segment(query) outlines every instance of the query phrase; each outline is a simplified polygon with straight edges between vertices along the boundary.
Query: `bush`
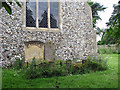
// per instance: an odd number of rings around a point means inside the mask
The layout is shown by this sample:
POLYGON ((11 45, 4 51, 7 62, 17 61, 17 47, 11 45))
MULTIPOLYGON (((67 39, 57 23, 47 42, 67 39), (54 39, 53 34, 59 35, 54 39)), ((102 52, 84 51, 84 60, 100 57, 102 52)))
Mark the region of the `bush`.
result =
POLYGON ((82 74, 92 72, 99 71, 106 70, 108 66, 107 65, 107 60, 105 60, 101 57, 94 57, 92 58, 88 58, 84 64, 79 63, 75 63, 74 66, 73 70, 73 74, 82 74))
POLYGON ((66 65, 63 61, 62 64, 58 63, 62 61, 53 61, 52 63, 46 62, 48 61, 40 62, 40 64, 36 65, 36 59, 34 58, 32 59, 32 63, 30 64, 28 68, 27 68, 24 66, 23 70, 20 70, 24 72, 22 73, 25 73, 25 77, 29 79, 33 79, 38 77, 42 77, 40 78, 45 77, 60 76, 64 76, 74 74, 81 74, 88 73, 93 71, 93 72, 97 71, 106 70, 107 68, 107 64, 106 60, 102 59, 104 58, 98 57, 94 57, 92 58, 88 58, 84 64, 81 63, 83 62, 79 63, 81 62, 72 63, 67 66, 66 65))
POLYGON ((46 61, 40 63, 40 65, 39 63, 35 69, 36 62, 35 64, 35 59, 33 59, 31 64, 29 66, 26 71, 24 71, 25 73, 25 77, 29 79, 33 79, 38 77, 42 77, 40 78, 45 77, 60 76, 65 76, 71 73, 70 72, 70 70, 71 72, 70 67, 68 71, 68 67, 67 69, 65 64, 61 65, 60 64, 56 65, 58 63, 54 62, 54 64, 50 64, 50 63, 46 61))
POLYGON ((62 68, 64 68, 64 66, 61 67, 60 65, 55 65, 55 68, 53 64, 52 66, 49 62, 46 61, 42 62, 35 67, 36 64, 35 57, 32 61, 32 62, 25 72, 26 78, 31 79, 33 79, 39 77, 47 77, 58 76, 62 76, 67 75, 66 70, 62 68))
POLYGON ((85 66, 91 70, 92 71, 97 71, 106 70, 108 66, 107 65, 107 60, 104 59, 100 56, 98 57, 89 58, 85 64, 85 66))

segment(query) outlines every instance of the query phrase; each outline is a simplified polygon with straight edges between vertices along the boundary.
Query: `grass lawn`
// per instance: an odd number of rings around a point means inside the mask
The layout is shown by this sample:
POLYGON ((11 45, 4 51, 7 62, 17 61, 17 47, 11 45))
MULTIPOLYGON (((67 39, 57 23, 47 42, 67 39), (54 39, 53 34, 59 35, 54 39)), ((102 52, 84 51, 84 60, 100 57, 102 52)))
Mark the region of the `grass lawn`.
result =
POLYGON ((38 78, 30 80, 23 78, 22 79, 22 74, 17 74, 17 71, 4 69, 3 70, 2 76, 3 74, 2 79, 2 87, 5 88, 56 88, 56 86, 59 86, 59 88, 117 88, 118 86, 118 54, 103 54, 104 57, 108 59, 108 61, 109 69, 104 71, 95 72, 93 73, 89 73, 81 75, 77 75, 67 76, 59 77, 43 78, 38 78))

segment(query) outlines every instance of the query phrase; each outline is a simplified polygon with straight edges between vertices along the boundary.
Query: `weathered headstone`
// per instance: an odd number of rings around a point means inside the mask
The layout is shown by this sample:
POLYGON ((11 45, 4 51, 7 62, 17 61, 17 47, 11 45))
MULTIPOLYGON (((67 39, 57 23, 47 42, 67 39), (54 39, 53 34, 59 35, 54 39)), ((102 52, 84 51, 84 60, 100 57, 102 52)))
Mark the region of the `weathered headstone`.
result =
POLYGON ((44 59, 44 44, 41 42, 34 41, 32 42, 26 42, 25 45, 25 61, 27 61, 31 60, 35 57, 37 59, 44 59))
POLYGON ((55 60, 56 59, 55 52, 55 45, 53 43, 49 42, 45 44, 45 60, 55 60))

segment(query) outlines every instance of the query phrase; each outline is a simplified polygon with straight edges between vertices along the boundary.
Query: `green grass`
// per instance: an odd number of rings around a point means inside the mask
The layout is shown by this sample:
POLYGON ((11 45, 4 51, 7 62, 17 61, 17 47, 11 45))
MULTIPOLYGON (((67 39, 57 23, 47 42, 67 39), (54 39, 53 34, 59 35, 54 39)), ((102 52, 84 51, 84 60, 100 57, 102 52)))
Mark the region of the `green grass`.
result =
POLYGON ((102 55, 106 58, 107 56, 108 61, 109 69, 104 71, 95 72, 93 73, 89 73, 81 75, 75 75, 69 76, 57 77, 45 78, 41 78, 31 79, 33 80, 26 79, 22 77, 24 75, 22 74, 17 74, 18 71, 13 70, 11 69, 12 70, 3 69, 2 87, 5 88, 56 88, 56 86, 59 86, 59 88, 117 88, 118 86, 118 54, 104 54, 102 55))

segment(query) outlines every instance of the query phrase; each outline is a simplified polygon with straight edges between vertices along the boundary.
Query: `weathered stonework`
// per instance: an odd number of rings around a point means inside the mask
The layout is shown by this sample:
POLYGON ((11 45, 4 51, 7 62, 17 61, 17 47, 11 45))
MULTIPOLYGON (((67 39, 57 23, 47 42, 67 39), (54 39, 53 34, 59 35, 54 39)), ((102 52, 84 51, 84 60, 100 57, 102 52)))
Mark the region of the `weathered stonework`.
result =
MULTIPOLYGON (((87 3, 88 2, 61 2, 61 17, 62 21, 61 22, 62 26, 61 30, 55 32, 53 31, 35 31, 23 30, 23 22, 22 15, 23 13, 21 8, 14 3, 11 5, 13 12, 13 14, 9 16, 3 7, 0 11, 0 35, 1 45, 0 43, 1 51, 0 49, 1 53, 0 58, 2 62, 3 65, 6 65, 11 62, 14 62, 14 59, 15 55, 20 55, 24 60, 25 56, 25 47, 24 49, 25 43, 23 42, 35 41, 42 42, 46 43, 50 41, 55 44, 55 55, 56 59, 63 60, 68 60, 68 59, 72 60, 76 58, 84 59, 88 56, 91 56, 96 54, 96 33, 92 26, 92 16, 91 9, 87 3)), ((22 5, 24 4, 22 3, 21 3, 22 5)))

